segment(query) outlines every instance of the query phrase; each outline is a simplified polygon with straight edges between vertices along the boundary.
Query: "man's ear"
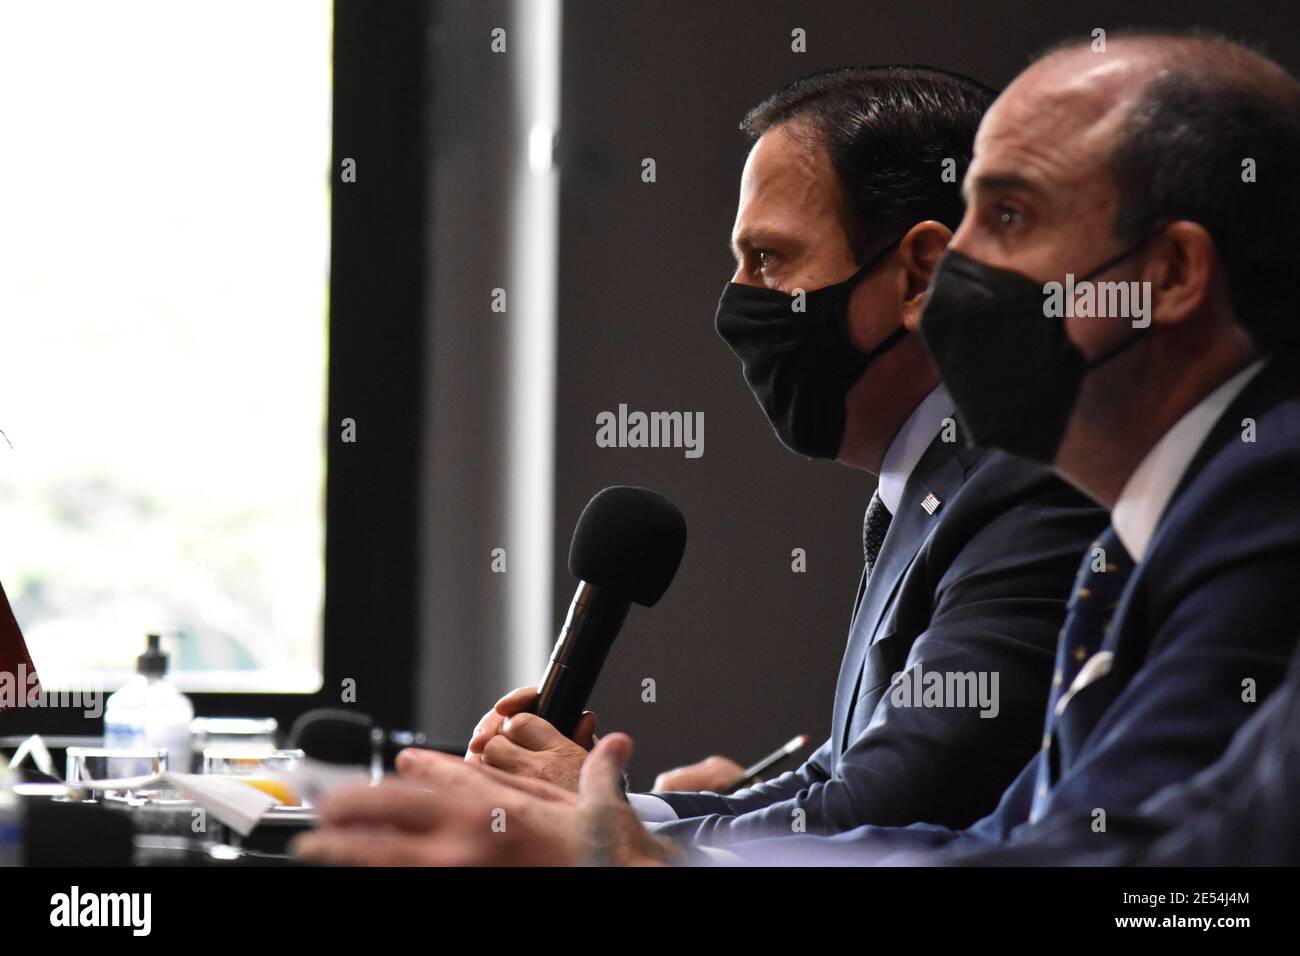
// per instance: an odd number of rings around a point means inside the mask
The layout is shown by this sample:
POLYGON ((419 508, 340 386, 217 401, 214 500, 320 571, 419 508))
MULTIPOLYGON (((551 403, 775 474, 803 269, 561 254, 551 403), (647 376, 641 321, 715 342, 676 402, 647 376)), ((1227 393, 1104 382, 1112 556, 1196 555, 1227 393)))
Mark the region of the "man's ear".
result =
POLYGON ((1159 324, 1175 325, 1186 321, 1198 312, 1214 294, 1218 271, 1214 239, 1203 226, 1192 221, 1180 220, 1169 225, 1153 242, 1142 279, 1151 283, 1151 320, 1159 324))
POLYGON ((905 292, 903 312, 903 324, 911 332, 917 332, 925 301, 925 295, 934 272, 952 237, 952 230, 942 223, 930 219, 914 224, 899 242, 899 257, 904 269, 907 285, 905 292))

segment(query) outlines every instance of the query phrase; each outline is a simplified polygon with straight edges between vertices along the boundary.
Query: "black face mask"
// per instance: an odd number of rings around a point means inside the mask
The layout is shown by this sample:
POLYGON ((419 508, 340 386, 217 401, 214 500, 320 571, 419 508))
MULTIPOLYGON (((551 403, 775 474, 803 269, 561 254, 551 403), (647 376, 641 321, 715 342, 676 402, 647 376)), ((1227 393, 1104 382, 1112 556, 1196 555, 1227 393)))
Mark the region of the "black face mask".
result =
POLYGON ((848 325, 848 303, 852 289, 896 247, 896 241, 882 249, 846 281, 805 293, 803 312, 794 311, 795 297, 778 291, 729 282, 721 297, 715 319, 717 332, 742 361, 744 376, 781 442, 789 449, 806 457, 833 459, 838 455, 846 419, 845 400, 847 393, 872 362, 902 340, 907 330, 901 326, 871 351, 863 354, 852 345, 848 325))
MULTIPOLYGON (((1044 315, 1044 284, 1016 272, 990 266, 950 249, 934 273, 919 331, 951 396, 968 443, 1002 449, 1049 465, 1054 461, 1086 374, 1114 358, 1138 341, 1140 330, 1089 361, 1067 336, 1064 318, 1044 315)), ((1075 282, 1089 281, 1135 253, 1148 241, 1143 240, 1084 275, 1075 282)))

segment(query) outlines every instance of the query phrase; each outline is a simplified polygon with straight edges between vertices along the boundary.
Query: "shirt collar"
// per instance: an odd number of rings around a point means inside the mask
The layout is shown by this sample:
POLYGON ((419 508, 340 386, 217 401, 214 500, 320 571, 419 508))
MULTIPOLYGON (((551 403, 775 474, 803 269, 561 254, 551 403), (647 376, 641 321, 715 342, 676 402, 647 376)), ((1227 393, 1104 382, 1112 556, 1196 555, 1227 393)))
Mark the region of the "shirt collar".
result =
POLYGON ((1112 526, 1135 564, 1142 561, 1160 519, 1180 481, 1215 424, 1230 404, 1266 363, 1261 359, 1250 364, 1214 389, 1167 431, 1150 450, 1127 480, 1111 513, 1112 526))
POLYGON ((941 384, 917 405, 891 441, 883 460, 877 490, 882 502, 891 514, 896 514, 908 479, 925 451, 939 433, 945 419, 953 414, 954 406, 947 389, 941 384))

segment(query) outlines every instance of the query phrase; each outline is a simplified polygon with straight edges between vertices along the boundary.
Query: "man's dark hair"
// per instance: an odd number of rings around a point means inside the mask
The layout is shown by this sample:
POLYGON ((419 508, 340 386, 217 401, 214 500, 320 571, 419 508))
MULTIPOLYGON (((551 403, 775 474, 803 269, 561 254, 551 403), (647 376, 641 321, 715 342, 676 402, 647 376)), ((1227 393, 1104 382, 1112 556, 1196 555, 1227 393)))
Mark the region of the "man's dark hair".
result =
POLYGON ((840 180, 849 206, 850 242, 858 262, 863 262, 885 236, 899 234, 917 222, 933 218, 956 230, 965 211, 959 187, 971 157, 974 137, 983 114, 995 97, 995 91, 967 77, 924 66, 843 67, 798 79, 751 110, 740 125, 752 143, 771 129, 799 120, 788 132, 807 137, 810 148, 824 147, 840 180), (944 160, 952 160, 953 175, 945 176, 944 160))
MULTIPOLYGON (((1198 30, 1181 33, 1154 31, 1111 31, 1110 41, 1126 39, 1149 43, 1167 59, 1158 75, 1140 90, 1109 161, 1117 189, 1116 236, 1124 243, 1133 243, 1166 222, 1182 219, 1198 223, 1210 233, 1224 267, 1235 319, 1264 351, 1300 340, 1300 262, 1300 85, 1281 65, 1247 46, 1220 35, 1198 30), (1246 181, 1247 161, 1253 162, 1254 181, 1246 181)), ((1087 46, 1089 39, 1058 45, 1053 51, 1087 46)))

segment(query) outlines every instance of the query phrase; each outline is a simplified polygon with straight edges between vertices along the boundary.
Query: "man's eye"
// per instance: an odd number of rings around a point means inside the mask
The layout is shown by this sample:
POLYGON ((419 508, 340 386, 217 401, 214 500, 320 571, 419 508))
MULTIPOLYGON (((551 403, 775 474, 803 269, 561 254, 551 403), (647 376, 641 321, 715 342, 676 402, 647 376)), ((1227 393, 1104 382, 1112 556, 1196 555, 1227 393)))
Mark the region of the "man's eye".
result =
POLYGON ((757 253, 760 269, 765 269, 775 263, 776 257, 774 253, 766 250, 759 250, 757 253))
POLYGON ((993 208, 995 222, 1001 226, 1006 226, 1017 225, 1023 222, 1024 218, 1023 212, 1017 207, 1006 203, 998 203, 993 208))

